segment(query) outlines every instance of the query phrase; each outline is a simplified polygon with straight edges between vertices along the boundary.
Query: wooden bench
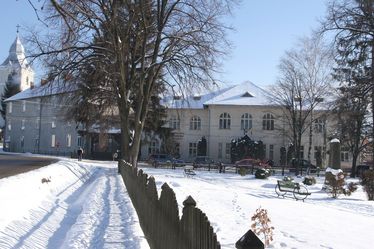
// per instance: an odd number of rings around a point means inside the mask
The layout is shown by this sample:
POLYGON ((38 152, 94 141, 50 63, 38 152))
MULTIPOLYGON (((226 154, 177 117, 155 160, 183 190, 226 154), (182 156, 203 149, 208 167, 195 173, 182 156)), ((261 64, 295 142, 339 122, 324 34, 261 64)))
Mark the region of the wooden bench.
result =
POLYGON ((283 181, 279 180, 278 179, 277 184, 275 187, 275 191, 279 198, 281 196, 284 198, 287 193, 292 193, 292 195, 295 199, 296 200, 300 200, 304 201, 311 193, 309 193, 306 187, 297 183, 290 181, 283 181))
POLYGON ((196 175, 195 170, 194 172, 194 167, 192 166, 184 166, 184 173, 187 177, 196 175))

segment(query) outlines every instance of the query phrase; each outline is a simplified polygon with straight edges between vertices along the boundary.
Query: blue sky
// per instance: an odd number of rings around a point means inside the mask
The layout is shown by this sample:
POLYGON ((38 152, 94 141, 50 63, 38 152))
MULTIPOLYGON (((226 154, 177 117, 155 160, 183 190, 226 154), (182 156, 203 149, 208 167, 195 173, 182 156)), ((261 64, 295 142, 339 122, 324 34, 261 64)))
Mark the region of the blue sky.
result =
MULTIPOLYGON (((322 18, 325 14, 326 4, 327 0, 242 0, 240 7, 234 10, 233 17, 228 18, 228 22, 237 30, 229 33, 229 38, 232 42, 234 47, 229 58, 225 60, 222 70, 223 70, 222 78, 228 85, 240 83, 244 81, 249 80, 258 85, 267 85, 275 83, 278 73, 277 66, 280 58, 286 50, 291 49, 297 42, 298 38, 310 34, 311 29, 318 27, 318 18, 322 18)), ((11 44, 14 40, 16 35, 16 24, 21 25, 20 34, 25 33, 24 29, 28 26, 43 25, 39 22, 33 10, 26 0, 7 0, 1 2, 0 9, 0 27, 1 33, 0 38, 0 64, 7 57, 8 51, 11 44)))

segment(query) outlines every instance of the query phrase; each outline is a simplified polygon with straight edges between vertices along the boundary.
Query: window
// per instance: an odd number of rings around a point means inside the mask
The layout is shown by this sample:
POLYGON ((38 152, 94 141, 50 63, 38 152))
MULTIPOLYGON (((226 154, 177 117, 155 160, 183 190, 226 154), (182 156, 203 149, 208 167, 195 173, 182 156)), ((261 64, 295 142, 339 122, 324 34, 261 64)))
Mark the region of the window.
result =
POLYGON ((56 139, 55 134, 52 134, 51 137, 51 147, 55 147, 56 145, 56 139))
POLYGON ((38 147, 39 145, 39 138, 35 138, 35 147, 38 147))
POLYGON ((38 129, 40 128, 40 118, 36 118, 35 128, 38 129))
POLYGON ((26 80, 26 84, 28 87, 29 83, 29 77, 27 75, 26 80))
POLYGON ((21 120, 21 130, 24 130, 25 128, 25 120, 23 120, 25 119, 21 120))
POLYGON ((325 125, 324 120, 320 119, 316 119, 318 120, 315 120, 314 129, 315 127, 315 132, 318 133, 322 133, 324 131, 325 125))
POLYGON ((21 148, 24 148, 24 137, 23 135, 20 139, 20 142, 21 148))
POLYGON ((274 158, 274 145, 270 144, 269 147, 269 160, 273 160, 274 158))
POLYGON ((51 126, 52 128, 56 128, 56 117, 54 117, 51 122, 51 126))
POLYGON ((153 139, 150 143, 148 150, 148 153, 151 154, 157 154, 159 151, 159 141, 155 139, 153 139))
POLYGON ((218 158, 222 158, 222 147, 223 147, 222 143, 218 143, 218 158))
POLYGON ((67 134, 66 141, 67 139, 67 141, 66 145, 67 143, 67 147, 71 147, 71 134, 67 134))
POLYGON ((23 100, 22 103, 22 112, 25 112, 26 110, 26 100, 23 100))
POLYGON ((174 151, 175 155, 177 155, 179 158, 180 154, 180 143, 175 143, 174 151))
POLYGON ((8 119, 8 131, 11 131, 12 126, 11 123, 11 119, 8 119))
POLYGON ((265 158, 267 154, 266 148, 267 150, 267 148, 266 144, 263 144, 263 150, 264 154, 263 154, 265 158))
POLYGON ((201 121, 200 117, 196 116, 193 116, 190 121, 190 130, 201 130, 201 121))
POLYGON ((241 116, 241 130, 250 130, 252 127, 252 116, 248 113, 246 113, 241 116))
POLYGON ((169 126, 171 129, 175 129, 179 130, 180 128, 180 121, 178 117, 174 116, 172 116, 169 121, 169 126))
POLYGON ((189 143, 189 157, 192 157, 193 158, 197 156, 197 143, 189 143))
POLYGON ((322 156, 322 146, 314 146, 314 158, 317 159, 317 158, 322 156))
POLYGON ((341 150, 341 161, 344 162, 348 162, 349 160, 349 148, 345 147, 342 147, 341 150))
POLYGON ((12 102, 9 102, 8 113, 12 113, 12 102))
POLYGON ((39 112, 41 109, 42 102, 41 99, 37 99, 36 101, 37 109, 39 112))
POLYGON ((220 115, 219 124, 219 129, 230 129, 231 123, 231 118, 229 114, 227 113, 223 113, 220 115))
POLYGON ((225 153, 225 157, 226 159, 230 159, 231 155, 231 143, 226 143, 225 153))
POLYGON ((304 146, 300 146, 300 158, 303 159, 304 159, 304 146))
POLYGON ((272 114, 271 114, 268 113, 263 116, 263 130, 274 130, 274 118, 272 114))
POLYGON ((83 138, 80 136, 78 136, 77 139, 77 146, 82 147, 83 147, 83 138))

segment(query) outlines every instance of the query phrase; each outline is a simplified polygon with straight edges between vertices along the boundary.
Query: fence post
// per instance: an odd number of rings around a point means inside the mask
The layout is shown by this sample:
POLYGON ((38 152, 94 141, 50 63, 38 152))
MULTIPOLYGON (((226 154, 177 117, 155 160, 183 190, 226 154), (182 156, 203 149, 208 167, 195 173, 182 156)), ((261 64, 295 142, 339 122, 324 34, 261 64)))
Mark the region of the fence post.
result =
POLYGON ((184 239, 181 241, 183 248, 190 249, 194 248, 193 247, 193 241, 195 240, 194 231, 194 211, 196 204, 195 200, 190 196, 188 196, 186 200, 183 203, 184 207, 183 210, 183 214, 181 224, 182 225, 181 234, 183 234, 184 239))

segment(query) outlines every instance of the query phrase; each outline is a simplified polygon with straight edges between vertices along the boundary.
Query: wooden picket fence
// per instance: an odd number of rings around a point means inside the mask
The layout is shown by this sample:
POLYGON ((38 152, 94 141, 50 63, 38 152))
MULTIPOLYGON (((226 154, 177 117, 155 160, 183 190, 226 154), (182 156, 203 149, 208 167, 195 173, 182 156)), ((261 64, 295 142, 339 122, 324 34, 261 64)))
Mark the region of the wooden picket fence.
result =
POLYGON ((183 203, 183 213, 180 220, 178 205, 173 189, 169 187, 165 182, 162 186, 161 194, 159 199, 154 177, 150 177, 141 170, 124 161, 119 161, 119 172, 123 178, 130 197, 138 215, 140 224, 151 249, 220 249, 221 247, 206 215, 200 209, 196 208, 196 203, 190 195, 183 203))

